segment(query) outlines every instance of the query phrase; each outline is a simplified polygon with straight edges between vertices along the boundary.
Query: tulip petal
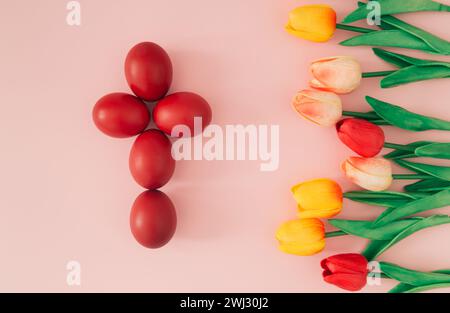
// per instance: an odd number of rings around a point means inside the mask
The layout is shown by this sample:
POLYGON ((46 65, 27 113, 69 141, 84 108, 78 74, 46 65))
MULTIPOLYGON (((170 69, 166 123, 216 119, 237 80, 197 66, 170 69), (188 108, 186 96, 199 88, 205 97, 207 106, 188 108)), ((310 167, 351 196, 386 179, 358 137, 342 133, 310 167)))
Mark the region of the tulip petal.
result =
POLYGON ((329 275, 324 277, 324 280, 328 283, 335 285, 343 289, 350 291, 358 291, 365 287, 367 283, 367 277, 358 274, 337 273, 339 274, 335 274, 329 275))
POLYGON ((356 184, 368 190, 375 191, 387 190, 392 183, 392 171, 390 161, 380 158, 368 158, 350 157, 343 163, 342 168, 348 179, 349 179, 356 184))

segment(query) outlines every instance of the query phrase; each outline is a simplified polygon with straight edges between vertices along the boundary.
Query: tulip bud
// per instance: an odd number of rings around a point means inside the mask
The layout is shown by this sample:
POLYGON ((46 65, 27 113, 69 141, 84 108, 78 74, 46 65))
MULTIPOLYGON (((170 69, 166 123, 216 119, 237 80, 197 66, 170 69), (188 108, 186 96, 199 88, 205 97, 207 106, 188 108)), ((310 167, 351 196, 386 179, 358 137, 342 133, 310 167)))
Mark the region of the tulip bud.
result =
POLYGON ((313 62, 310 67, 310 71, 313 78, 310 82, 311 87, 323 90, 334 92, 338 94, 343 94, 350 93, 360 85, 362 77, 361 67, 357 60, 349 56, 338 56, 336 57, 332 57, 320 59, 313 62))
POLYGON ((287 32, 297 37, 316 42, 324 42, 329 40, 333 35, 336 28, 336 13, 329 5, 304 5, 296 8, 289 13, 289 21, 285 28, 287 32))
POLYGON ((328 127, 336 124, 342 116, 342 104, 340 98, 335 94, 330 92, 315 90, 304 90, 297 93, 292 103, 293 108, 302 116, 308 120, 313 122, 319 125, 328 127))
POLYGON ((318 219, 298 219, 289 221, 281 225, 277 231, 276 237, 279 242, 279 249, 285 253, 303 256, 309 256, 321 252, 325 246, 325 233, 324 224, 318 219))
POLYGON ((365 189, 372 191, 382 191, 388 189, 393 180, 392 173, 391 163, 387 160, 383 158, 372 158, 350 157, 342 164, 342 168, 347 178, 351 180, 354 183, 365 189))
POLYGON ((385 140, 384 132, 380 127, 368 121, 361 119, 350 118, 348 119, 344 119, 337 123, 336 127, 339 138, 345 145, 358 154, 366 158, 375 156, 380 152, 383 147, 385 140))
POLYGON ((366 258, 359 254, 339 254, 322 260, 321 266, 324 270, 323 273, 323 277, 326 282, 332 284, 349 291, 359 291, 367 284, 368 266, 368 262, 366 258))
POLYGON ((330 218, 340 213, 343 202, 343 195, 341 187, 335 182, 329 179, 317 179, 298 184, 291 189, 298 206, 299 216, 301 218, 330 218))

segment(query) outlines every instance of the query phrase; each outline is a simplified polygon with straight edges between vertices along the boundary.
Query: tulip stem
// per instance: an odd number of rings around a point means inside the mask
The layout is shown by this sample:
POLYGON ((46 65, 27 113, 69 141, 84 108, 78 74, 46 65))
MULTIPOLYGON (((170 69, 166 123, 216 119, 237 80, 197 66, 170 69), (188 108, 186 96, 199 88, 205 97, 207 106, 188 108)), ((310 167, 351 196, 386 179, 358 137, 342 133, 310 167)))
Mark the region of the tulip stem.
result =
POLYGON ((395 174, 391 176, 393 176, 393 179, 400 180, 416 180, 429 179, 430 177, 431 176, 427 175, 409 174, 395 174))
POLYGON ((342 236, 346 235, 348 234, 343 231, 332 231, 334 232, 329 232, 325 233, 325 238, 328 238, 342 236))
POLYGON ((376 31, 377 30, 372 29, 359 27, 347 25, 342 24, 338 23, 336 25, 337 30, 338 29, 346 30, 350 31, 362 33, 368 33, 376 31))
POLYGON ((379 115, 375 112, 365 112, 367 113, 359 112, 347 111, 343 111, 343 115, 346 116, 352 117, 361 118, 369 120, 376 120, 380 119, 379 115))
POLYGON ((368 72, 362 73, 362 77, 364 78, 379 77, 387 76, 396 72, 396 70, 392 70, 390 71, 384 71, 372 72, 368 72))

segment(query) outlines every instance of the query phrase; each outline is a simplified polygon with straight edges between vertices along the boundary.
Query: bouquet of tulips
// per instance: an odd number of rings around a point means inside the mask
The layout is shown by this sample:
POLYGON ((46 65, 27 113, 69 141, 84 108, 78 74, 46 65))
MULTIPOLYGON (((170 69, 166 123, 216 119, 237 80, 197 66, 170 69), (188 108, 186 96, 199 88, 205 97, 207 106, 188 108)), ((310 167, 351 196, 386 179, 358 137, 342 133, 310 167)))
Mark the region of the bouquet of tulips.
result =
MULTIPOLYGON (((367 112, 345 111, 339 95, 349 93, 359 87, 363 78, 382 76, 381 87, 386 88, 423 80, 450 77, 450 62, 414 58, 373 47, 375 55, 399 68, 395 70, 363 73, 357 60, 349 56, 323 58, 311 63, 309 89, 298 91, 292 102, 292 106, 299 115, 316 124, 326 127, 334 127, 340 140, 357 155, 349 157, 341 165, 344 175, 352 182, 365 190, 343 192, 339 184, 329 179, 324 178, 303 182, 293 187, 292 192, 298 208, 298 217, 281 225, 276 233, 280 251, 305 257, 324 251, 327 239, 342 236, 355 236, 371 240, 360 254, 340 254, 326 258, 321 263, 324 281, 350 291, 358 291, 366 285, 368 277, 375 276, 400 281, 390 292, 417 292, 440 287, 450 286, 450 270, 440 270, 433 272, 420 272, 389 263, 376 261, 379 256, 400 241, 423 229, 450 223, 450 216, 439 214, 423 217, 414 215, 450 205, 450 167, 414 162, 407 160, 418 157, 450 159, 450 142, 417 141, 406 144, 399 144, 387 141, 382 126, 396 127, 413 132, 432 130, 450 131, 450 121, 411 112, 397 105, 368 96, 366 100, 372 110, 367 112), (374 221, 335 219, 342 210, 344 198, 386 209, 374 221), (411 180, 402 192, 388 191, 394 180, 411 180), (408 174, 394 174, 392 168, 392 162, 412 172, 408 174), (337 231, 325 232, 325 225, 322 219, 326 219, 337 231), (390 153, 379 156, 383 148, 392 149, 390 153), (375 268, 370 267, 371 262, 377 262, 375 268)), ((342 24, 336 23, 336 15, 333 9, 326 5, 308 5, 294 9, 290 14, 286 29, 288 33, 311 41, 322 42, 330 39, 336 28, 363 33, 340 43, 346 46, 382 46, 421 50, 429 53, 450 55, 450 43, 391 15, 396 14, 421 11, 450 11, 450 7, 434 1, 424 0, 378 0, 381 9, 379 30, 351 26, 347 24, 367 17, 371 3, 358 3, 358 7, 345 18, 342 24)))

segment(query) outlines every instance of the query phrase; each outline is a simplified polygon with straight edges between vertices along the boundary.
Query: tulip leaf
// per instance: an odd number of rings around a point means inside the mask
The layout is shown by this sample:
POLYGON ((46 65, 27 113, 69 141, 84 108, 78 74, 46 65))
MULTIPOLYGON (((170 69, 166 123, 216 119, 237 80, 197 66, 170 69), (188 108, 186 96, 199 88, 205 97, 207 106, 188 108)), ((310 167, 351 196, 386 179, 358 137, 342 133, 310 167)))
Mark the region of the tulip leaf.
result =
MULTIPOLYGON (((449 6, 434 1, 428 0, 410 0, 406 1, 392 0, 378 0, 380 7, 381 11, 381 15, 385 15, 403 13, 423 11, 449 11, 449 6)), ((363 6, 359 6, 356 10, 347 15, 341 23, 351 23, 366 18, 371 9, 372 8, 365 3, 364 2, 363 6)))
POLYGON ((380 84, 382 88, 390 88, 409 83, 433 79, 446 78, 450 77, 450 67, 446 66, 434 65, 429 66, 411 66, 400 69, 382 79, 380 84))
POLYGON ((384 158, 389 159, 400 159, 416 157, 416 156, 415 152, 418 147, 421 147, 433 143, 430 141, 417 141, 404 146, 404 150, 394 150, 388 154, 384 155, 384 158))
POLYGON ((410 202, 402 206, 395 208, 388 208, 378 217, 374 223, 374 227, 379 227, 383 225, 388 225, 392 222, 402 218, 426 211, 443 207, 450 205, 450 189, 446 189, 436 193, 410 202))
POLYGON ((440 65, 450 67, 450 63, 441 61, 425 59, 421 59, 415 58, 409 56, 388 51, 383 49, 377 48, 373 48, 373 53, 383 60, 394 65, 398 67, 407 67, 412 65, 421 66, 436 65, 440 65))
POLYGON ((399 30, 403 31, 421 40, 432 50, 440 54, 446 55, 450 54, 450 42, 436 36, 424 30, 407 23, 393 16, 387 15, 382 17, 382 21, 387 24, 394 27, 399 30))
POLYGON ((435 118, 425 116, 410 112, 398 106, 381 101, 371 97, 367 96, 366 100, 378 115, 392 125, 400 128, 412 131, 422 131, 434 129, 439 130, 450 130, 450 122, 435 118))
POLYGON ((388 191, 377 192, 367 191, 356 191, 352 192, 348 192, 344 194, 344 197, 351 200, 363 203, 390 208, 400 206, 412 201, 418 199, 418 196, 405 193, 394 192, 388 191))
POLYGON ((425 179, 427 180, 422 180, 404 187, 405 191, 410 192, 435 192, 450 188, 450 181, 443 180, 437 179, 425 179))
POLYGON ((430 53, 434 53, 436 52, 425 43, 421 40, 412 35, 400 30, 394 29, 392 30, 383 30, 366 33, 355 36, 341 42, 338 44, 345 46, 372 46, 393 47, 410 49, 415 50, 421 50, 430 53))
POLYGON ((419 220, 404 229, 399 233, 391 240, 375 241, 370 242, 366 248, 364 254, 368 259, 372 260, 376 258, 386 251, 391 247, 409 236, 423 229, 450 223, 450 217, 446 215, 434 215, 429 217, 419 220))
POLYGON ((383 273, 391 278, 399 281, 403 283, 415 286, 431 285, 438 284, 450 283, 450 275, 446 273, 426 272, 421 272, 408 269, 401 267, 391 263, 383 262, 379 262, 380 268, 383 273))
POLYGON ((329 220, 330 224, 348 234, 368 239, 375 240, 390 240, 392 239, 406 228, 410 227, 410 226, 415 224, 421 218, 409 218, 411 219, 398 220, 383 226, 374 228, 373 225, 373 221, 352 220, 334 219, 329 220))
MULTIPOLYGON (((439 288, 450 287, 450 283, 432 284, 427 284, 419 286, 415 286, 404 283, 399 283, 398 285, 391 289, 388 293, 415 293, 429 290, 439 288)), ((443 269, 445 270, 440 270, 434 271, 431 273, 436 273, 449 274, 450 276, 450 269, 443 269)))
POLYGON ((421 146, 416 148, 415 153, 418 157, 428 157, 444 159, 450 159, 450 143, 432 143, 427 145, 421 146))
POLYGON ((450 181, 450 167, 443 166, 439 166, 427 164, 418 163, 402 160, 395 160, 396 163, 405 168, 410 169, 418 173, 421 173, 426 174, 439 179, 447 181, 450 181))

